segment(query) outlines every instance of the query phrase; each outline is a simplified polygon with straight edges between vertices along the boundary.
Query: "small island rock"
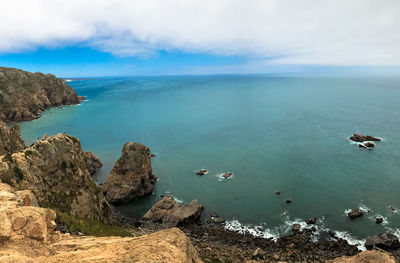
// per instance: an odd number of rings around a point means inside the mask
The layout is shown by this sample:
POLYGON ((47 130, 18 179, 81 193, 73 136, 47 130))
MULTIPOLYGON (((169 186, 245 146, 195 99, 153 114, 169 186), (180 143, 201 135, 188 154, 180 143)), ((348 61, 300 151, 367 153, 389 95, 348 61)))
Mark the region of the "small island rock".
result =
POLYGON ((352 210, 348 213, 347 214, 350 219, 356 219, 354 218, 360 217, 364 214, 363 213, 360 209, 354 209, 352 210))

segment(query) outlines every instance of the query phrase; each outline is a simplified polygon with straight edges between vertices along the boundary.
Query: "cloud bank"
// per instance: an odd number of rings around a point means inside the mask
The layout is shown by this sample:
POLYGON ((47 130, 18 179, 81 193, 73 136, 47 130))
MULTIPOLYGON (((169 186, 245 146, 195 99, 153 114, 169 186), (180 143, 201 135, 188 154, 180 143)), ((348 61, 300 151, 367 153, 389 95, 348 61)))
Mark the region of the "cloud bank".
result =
POLYGON ((75 45, 89 46, 119 56, 152 56, 159 50, 164 50, 222 55, 239 55, 274 64, 316 64, 339 65, 400 65, 400 0, 394 0, 202 0, 67 0, 3 0, 0 12, 0 53, 14 53, 44 47, 48 48, 75 45))

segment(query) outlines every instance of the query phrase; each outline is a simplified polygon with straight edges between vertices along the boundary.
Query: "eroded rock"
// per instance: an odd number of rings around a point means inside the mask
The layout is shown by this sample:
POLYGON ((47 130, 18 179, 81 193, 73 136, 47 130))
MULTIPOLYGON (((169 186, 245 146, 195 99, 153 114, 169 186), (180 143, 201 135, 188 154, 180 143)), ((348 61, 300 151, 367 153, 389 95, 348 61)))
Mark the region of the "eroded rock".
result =
POLYGON ((398 237, 390 233, 384 233, 371 237, 367 237, 365 244, 365 247, 370 250, 376 247, 383 249, 396 249, 400 248, 400 245, 398 237))
POLYGON ((100 170, 100 169, 103 165, 99 158, 91 151, 88 151, 84 153, 86 157, 86 161, 87 167, 88 170, 91 175, 95 174, 96 172, 100 170))
POLYGON ((181 205, 175 201, 172 196, 167 196, 158 202, 144 215, 143 219, 152 221, 156 223, 161 223, 172 226, 175 226, 183 224, 189 224, 198 221, 200 217, 203 207, 196 199, 187 204, 181 205))
POLYGON ((358 209, 354 209, 352 210, 348 213, 347 214, 350 219, 354 219, 358 217, 360 217, 364 214, 363 213, 360 209, 356 208, 358 209))
POLYGON ((360 134, 353 134, 349 139, 356 142, 373 141, 381 141, 381 139, 379 138, 367 135, 367 136, 360 134))
POLYGON ((150 152, 149 148, 138 143, 130 142, 123 145, 122 154, 115 164, 110 174, 102 186, 103 191, 106 195, 108 201, 115 204, 129 202, 136 198, 144 196, 151 193, 154 185, 157 179, 155 175, 152 172, 150 152))

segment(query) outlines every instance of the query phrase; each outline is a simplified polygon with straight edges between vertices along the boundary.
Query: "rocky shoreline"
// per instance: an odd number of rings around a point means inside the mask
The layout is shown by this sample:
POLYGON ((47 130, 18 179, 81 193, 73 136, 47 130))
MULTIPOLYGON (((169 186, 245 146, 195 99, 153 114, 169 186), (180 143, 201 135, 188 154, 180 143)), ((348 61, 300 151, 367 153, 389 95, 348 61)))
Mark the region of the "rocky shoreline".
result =
MULTIPOLYGON (((204 208, 196 199, 183 205, 176 202, 172 196, 165 196, 158 202, 140 219, 129 218, 119 211, 117 204, 132 202, 140 202, 140 198, 153 192, 157 177, 152 173, 151 159, 152 155, 149 148, 136 142, 128 142, 123 146, 121 155, 105 182, 99 186, 94 183, 92 177, 103 165, 92 151, 83 152, 79 139, 67 134, 45 135, 29 146, 25 145, 17 125, 10 130, 3 121, 19 121, 37 118, 41 111, 49 107, 79 103, 82 98, 62 80, 48 74, 32 73, 14 69, 0 68, 1 105, 0 110, 0 210, 0 262, 68 262, 73 259, 85 258, 88 263, 94 258, 101 258, 99 262, 120 261, 147 262, 150 258, 157 262, 330 262, 365 262, 361 261, 342 261, 347 257, 363 255, 359 258, 388 258, 387 262, 393 262, 389 254, 377 251, 382 248, 400 261, 400 245, 397 237, 389 234, 383 234, 367 239, 366 247, 375 251, 371 254, 359 251, 357 247, 342 239, 314 242, 312 238, 314 229, 301 229, 299 224, 293 224, 292 233, 274 240, 227 230, 224 226, 224 220, 215 213, 205 215, 207 220, 200 220, 204 208)), ((353 140, 363 142, 367 140, 379 141, 374 137, 355 134, 353 140)), ((361 216, 360 210, 349 213, 350 218, 361 216)), ((316 217, 305 220, 310 226, 316 223, 316 217)), ((234 174, 228 171, 221 176, 227 180, 234 174)), ((200 176, 208 173, 203 169, 195 173, 200 176)))

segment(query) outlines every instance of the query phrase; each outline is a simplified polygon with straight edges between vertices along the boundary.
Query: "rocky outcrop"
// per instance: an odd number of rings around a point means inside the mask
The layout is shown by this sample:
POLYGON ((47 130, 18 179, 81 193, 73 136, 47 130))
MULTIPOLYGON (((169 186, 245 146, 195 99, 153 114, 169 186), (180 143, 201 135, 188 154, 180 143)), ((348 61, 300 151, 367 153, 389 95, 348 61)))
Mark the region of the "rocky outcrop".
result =
POLYGON ((366 135, 358 134, 353 134, 349 139, 356 142, 373 141, 381 141, 381 139, 379 138, 368 135, 364 136, 366 135))
POLYGON ((166 224, 166 225, 175 226, 192 223, 198 221, 200 217, 203 207, 196 199, 187 204, 181 206, 180 204, 176 202, 172 196, 167 196, 158 202, 144 215, 143 219, 147 220, 151 220, 152 222, 166 224))
POLYGON ((92 175, 99 171, 100 169, 103 165, 99 158, 91 151, 86 151, 88 152, 85 152, 87 168, 90 174, 92 175))
POLYGON ((358 209, 354 209, 347 213, 347 214, 350 219, 354 219, 358 217, 360 217, 364 214, 363 213, 360 209, 356 208, 358 209))
POLYGON ((32 73, 18 69, 10 68, 0 67, 0 119, 4 121, 16 121, 31 120, 39 117, 41 112, 49 107, 56 106, 78 104, 80 99, 74 89, 67 85, 65 81, 57 78, 53 74, 32 73))
POLYGON ((358 254, 354 256, 348 256, 340 257, 334 260, 328 261, 326 262, 331 263, 383 263, 395 263, 397 262, 394 257, 387 253, 380 251, 375 250, 373 251, 365 251, 358 254))
POLYGON ((26 148, 20 152, 0 156, 1 160, 0 165, 0 179, 4 182, 13 186, 17 189, 31 189, 42 206, 47 207, 55 208, 78 217, 96 219, 106 223, 110 223, 112 219, 110 207, 101 190, 93 181, 87 168, 86 157, 81 148, 80 141, 75 137, 65 134, 58 134, 51 137, 45 136, 40 140, 35 141, 31 147, 26 148))
POLYGON ((152 172, 150 152, 149 148, 138 143, 130 142, 123 145, 122 154, 115 164, 110 174, 102 186, 102 188, 109 202, 116 204, 121 203, 126 203, 136 198, 144 196, 151 193, 153 189, 153 186, 157 179, 152 172))
POLYGON ((11 153, 18 152, 24 149, 25 148, 25 144, 21 136, 19 126, 16 125, 10 129, 4 122, 0 120, 0 155, 6 154, 7 153, 11 153))
POLYGON ((33 262, 57 263, 66 262, 144 262, 201 263, 196 250, 182 231, 176 228, 168 229, 151 234, 134 238, 108 237, 78 237, 67 234, 62 234, 55 230, 55 212, 50 209, 31 206, 29 202, 34 202, 34 197, 31 192, 23 191, 16 191, 9 185, 0 183, 0 262, 33 262))
POLYGON ((387 249, 391 250, 392 249, 396 249, 400 248, 400 245, 398 237, 390 233, 384 233, 371 237, 367 237, 365 244, 366 249, 372 249, 375 247, 383 249, 387 249))
POLYGON ((47 241, 49 234, 54 230, 55 226, 54 219, 55 221, 56 216, 55 212, 49 209, 37 207, 37 203, 33 194, 29 190, 23 191, 16 191, 10 186, 6 184, 0 183, 0 240, 5 241, 21 236, 41 241, 47 241))

